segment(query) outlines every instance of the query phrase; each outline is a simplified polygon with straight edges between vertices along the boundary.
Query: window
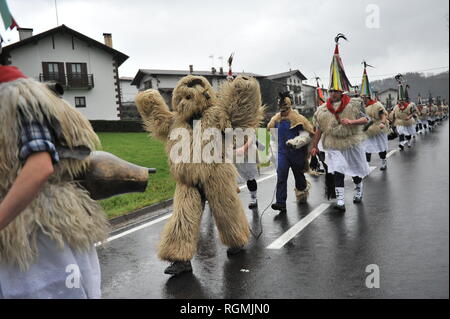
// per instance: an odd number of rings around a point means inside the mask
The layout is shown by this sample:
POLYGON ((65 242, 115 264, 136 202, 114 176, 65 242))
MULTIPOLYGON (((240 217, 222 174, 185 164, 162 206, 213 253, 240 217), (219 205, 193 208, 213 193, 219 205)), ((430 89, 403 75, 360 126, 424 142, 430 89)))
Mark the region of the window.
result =
POLYGON ((81 67, 81 63, 72 63, 70 64, 71 68, 71 73, 75 75, 75 74, 80 75, 82 74, 81 67))
POLYGON ((65 82, 64 75, 64 63, 56 62, 42 62, 43 77, 41 80, 45 81, 58 82, 62 84, 66 83, 65 82))
POLYGON ((87 70, 87 64, 85 63, 66 63, 67 74, 68 82, 69 86, 81 88, 86 87, 89 85, 87 70))
POLYGON ((75 97, 75 107, 78 108, 85 108, 86 106, 86 98, 84 97, 75 97))
POLYGON ((152 81, 150 80, 148 80, 144 82, 144 88, 145 90, 153 88, 152 87, 152 81))

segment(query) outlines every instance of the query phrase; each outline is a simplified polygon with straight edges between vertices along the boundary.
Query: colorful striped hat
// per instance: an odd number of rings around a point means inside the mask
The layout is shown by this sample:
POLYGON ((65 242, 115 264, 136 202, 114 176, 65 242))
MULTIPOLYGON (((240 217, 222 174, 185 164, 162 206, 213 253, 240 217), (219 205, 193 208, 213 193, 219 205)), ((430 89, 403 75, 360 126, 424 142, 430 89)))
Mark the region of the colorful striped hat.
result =
POLYGON ((333 57, 330 68, 330 81, 329 90, 336 91, 345 92, 349 92, 352 86, 346 75, 341 58, 339 52, 339 41, 342 37, 342 39, 347 40, 344 34, 339 33, 335 38, 335 49, 333 57))
POLYGON ((361 97, 365 97, 372 98, 373 96, 373 92, 368 78, 367 71, 367 67, 373 67, 365 62, 364 60, 362 63, 364 65, 364 69, 363 74, 361 87, 360 94, 361 97))

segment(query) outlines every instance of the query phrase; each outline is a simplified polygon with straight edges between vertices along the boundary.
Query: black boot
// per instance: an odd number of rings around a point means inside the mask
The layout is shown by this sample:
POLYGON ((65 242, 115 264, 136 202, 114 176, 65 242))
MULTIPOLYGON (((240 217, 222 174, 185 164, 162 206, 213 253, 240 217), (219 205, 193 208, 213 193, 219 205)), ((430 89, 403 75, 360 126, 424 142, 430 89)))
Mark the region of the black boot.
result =
POLYGON ((340 205, 336 203, 333 208, 338 211, 341 212, 345 212, 346 210, 346 209, 345 205, 340 205))
POLYGON ((243 246, 239 246, 241 247, 231 247, 227 249, 227 255, 229 256, 233 256, 238 254, 243 251, 244 251, 243 246))
POLYGON ((251 209, 252 210, 258 208, 258 204, 256 200, 255 202, 250 202, 248 206, 250 210, 251 209))
POLYGON ((283 214, 287 212, 286 207, 285 205, 280 205, 282 204, 274 203, 276 204, 272 204, 271 208, 274 210, 280 211, 280 213, 284 213, 283 214))
POLYGON ((174 275, 178 275, 184 272, 192 272, 192 266, 190 261, 174 261, 176 262, 172 262, 171 265, 166 268, 164 272, 166 274, 174 275))

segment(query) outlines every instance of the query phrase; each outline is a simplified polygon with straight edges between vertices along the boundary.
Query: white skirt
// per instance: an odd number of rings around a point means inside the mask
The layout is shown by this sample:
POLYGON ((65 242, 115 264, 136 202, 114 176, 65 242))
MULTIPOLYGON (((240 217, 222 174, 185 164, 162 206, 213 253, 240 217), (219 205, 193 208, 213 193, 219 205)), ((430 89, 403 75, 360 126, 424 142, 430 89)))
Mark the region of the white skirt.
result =
POLYGON ((412 135, 410 136, 416 135, 415 123, 414 125, 406 126, 397 126, 397 131, 399 135, 412 135))
POLYGON ((357 176, 363 178, 370 174, 370 169, 366 159, 365 150, 362 143, 346 150, 327 149, 325 150, 326 156, 326 164, 328 165, 328 169, 329 173, 338 172, 345 175, 354 177, 357 176))
POLYGON ((322 140, 321 138, 318 143, 318 149, 320 152, 324 152, 322 140))
POLYGON ((14 267, 0 263, 0 299, 81 299, 92 298, 96 299, 101 298, 101 276, 99 260, 94 246, 87 252, 80 253, 73 250, 66 245, 64 249, 58 248, 56 243, 47 236, 40 232, 37 241, 38 255, 37 260, 29 267, 27 271, 20 271, 18 267, 14 267))
POLYGON ((381 133, 366 139, 363 143, 364 148, 366 153, 378 153, 387 151, 388 147, 388 135, 385 133, 381 133))

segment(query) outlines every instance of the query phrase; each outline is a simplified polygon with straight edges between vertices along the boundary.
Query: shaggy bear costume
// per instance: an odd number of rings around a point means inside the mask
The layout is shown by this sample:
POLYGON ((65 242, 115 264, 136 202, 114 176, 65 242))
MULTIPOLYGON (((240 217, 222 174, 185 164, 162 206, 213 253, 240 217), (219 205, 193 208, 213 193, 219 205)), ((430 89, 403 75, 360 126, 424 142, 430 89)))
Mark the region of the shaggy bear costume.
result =
MULTIPOLYGON (((176 163, 169 159, 170 170, 177 183, 174 196, 174 207, 173 214, 164 228, 158 251, 159 258, 174 263, 165 270, 169 274, 177 274, 184 271, 191 271, 190 262, 196 252, 199 235, 201 218, 204 207, 204 201, 207 200, 215 220, 223 244, 230 247, 229 251, 237 250, 247 244, 249 237, 249 226, 240 200, 236 192, 237 184, 237 173, 234 164, 222 163, 176 163)), ((261 96, 258 82, 251 77, 240 76, 231 82, 224 84, 218 94, 214 90, 205 77, 189 75, 180 80, 173 92, 172 100, 173 112, 171 112, 158 91, 152 89, 139 93, 136 99, 136 104, 148 131, 155 137, 165 142, 167 154, 171 154, 178 141, 171 138, 171 133, 180 128, 186 129, 190 135, 190 159, 194 157, 193 150, 193 120, 201 120, 201 128, 199 134, 210 128, 216 128, 223 132, 228 128, 256 128, 263 119, 263 108, 261 104, 261 96)), ((202 146, 206 145, 209 141, 203 141, 202 146)), ((220 158, 226 154, 224 150, 220 158)))

